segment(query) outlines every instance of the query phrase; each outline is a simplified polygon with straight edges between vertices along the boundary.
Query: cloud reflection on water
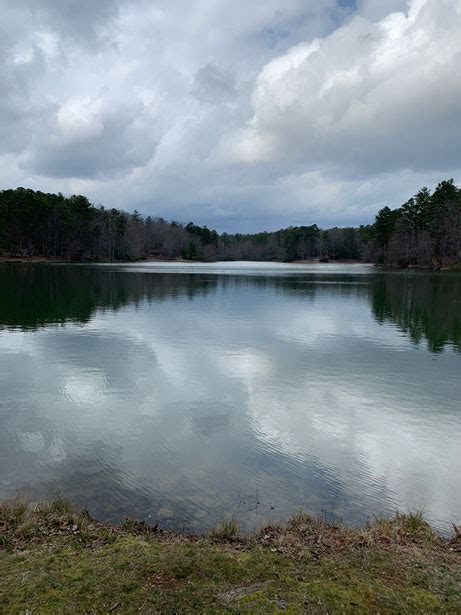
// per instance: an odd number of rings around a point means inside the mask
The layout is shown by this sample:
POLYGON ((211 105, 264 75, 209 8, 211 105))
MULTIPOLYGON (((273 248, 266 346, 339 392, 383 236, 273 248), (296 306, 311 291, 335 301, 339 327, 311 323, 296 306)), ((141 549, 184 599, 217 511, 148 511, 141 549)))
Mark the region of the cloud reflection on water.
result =
MULTIPOLYGON (((96 268, 62 268, 58 276, 90 276, 95 309, 83 325, 71 323, 57 328, 48 321, 37 327, 10 326, 0 333, 0 434, 1 466, 6 469, 0 482, 2 496, 21 488, 37 496, 59 488, 101 516, 115 519, 127 513, 153 519, 162 507, 174 512, 170 525, 206 529, 226 512, 235 512, 249 525, 286 516, 303 505, 314 514, 326 509, 355 523, 367 515, 421 507, 438 525, 453 520, 461 504, 461 479, 454 471, 461 454, 459 357, 454 346, 437 355, 415 345, 398 325, 376 321, 375 288, 382 292, 382 278, 344 273, 271 278, 195 276, 116 272, 96 268)), ((413 285, 415 296, 420 278, 413 285)), ((69 290, 77 282, 67 281, 69 290)))

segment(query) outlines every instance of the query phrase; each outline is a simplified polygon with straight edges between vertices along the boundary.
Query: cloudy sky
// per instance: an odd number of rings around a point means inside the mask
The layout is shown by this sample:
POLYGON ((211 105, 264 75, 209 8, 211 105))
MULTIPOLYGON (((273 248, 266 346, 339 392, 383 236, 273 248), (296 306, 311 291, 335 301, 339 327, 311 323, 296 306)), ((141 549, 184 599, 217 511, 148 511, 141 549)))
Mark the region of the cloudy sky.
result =
POLYGON ((314 222, 321 225, 368 223, 382 205, 398 206, 422 185, 432 186, 446 176, 461 181, 461 0, 226 0, 0 0, 0 188, 22 186, 49 191, 86 194, 95 202, 187 222, 191 220, 222 230, 260 230, 314 222))

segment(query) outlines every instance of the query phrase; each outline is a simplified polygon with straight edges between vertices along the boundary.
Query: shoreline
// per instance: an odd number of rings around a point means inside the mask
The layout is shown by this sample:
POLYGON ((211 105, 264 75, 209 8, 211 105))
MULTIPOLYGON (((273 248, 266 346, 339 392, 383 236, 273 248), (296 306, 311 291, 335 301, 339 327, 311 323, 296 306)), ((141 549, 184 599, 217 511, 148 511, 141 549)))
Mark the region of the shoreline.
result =
POLYGON ((96 521, 85 511, 76 512, 66 500, 58 499, 33 505, 20 501, 0 503, 0 599, 5 613, 29 612, 187 612, 262 613, 287 611, 291 613, 312 612, 457 612, 461 598, 461 533, 457 529, 452 539, 441 538, 425 521, 420 513, 376 519, 360 529, 334 524, 299 513, 291 518, 284 527, 269 526, 251 534, 242 534, 235 520, 230 517, 208 535, 198 536, 169 532, 132 519, 116 525, 96 521))
POLYGON ((373 265, 373 263, 357 260, 333 260, 323 261, 320 259, 298 260, 292 261, 248 261, 233 260, 217 261, 191 260, 180 258, 167 258, 149 257, 137 260, 130 261, 126 260, 102 260, 74 261, 61 258, 35 257, 16 257, 0 256, 0 263, 13 264, 31 264, 35 263, 64 264, 116 264, 133 263, 176 263, 199 264, 230 263, 237 262, 260 263, 286 264, 293 265, 310 265, 317 264, 321 265, 336 264, 358 264, 356 265, 365 264, 373 265))
POLYGON ((169 259, 165 258, 149 257, 142 259, 131 261, 122 260, 92 261, 72 261, 61 258, 33 257, 12 257, 0 256, 0 264, 86 264, 90 265, 99 264, 125 264, 148 263, 212 264, 225 262, 230 263, 234 262, 265 263, 299 265, 369 265, 374 267, 379 270, 403 271, 440 272, 461 272, 461 264, 448 267, 429 267, 418 265, 411 265, 404 267, 394 264, 381 264, 358 260, 331 260, 325 261, 320 259, 287 261, 214 261, 192 260, 180 258, 173 258, 169 259))
MULTIPOLYGON (((130 262, 134 263, 143 262, 153 262, 160 263, 165 262, 169 263, 173 262, 188 263, 204 263, 227 262, 242 262, 241 260, 208 261, 195 259, 173 258, 168 258, 148 257, 137 260, 130 261, 122 260, 98 260, 78 261, 55 257, 42 257, 38 256, 30 257, 15 257, 0 255, 0 262, 15 263, 63 263, 76 264, 85 263, 89 264, 108 263, 123 263, 130 262)), ((374 264, 359 260, 331 260, 326 261, 318 258, 310 259, 288 261, 258 261, 248 260, 243 262, 255 262, 290 264, 374 264)))

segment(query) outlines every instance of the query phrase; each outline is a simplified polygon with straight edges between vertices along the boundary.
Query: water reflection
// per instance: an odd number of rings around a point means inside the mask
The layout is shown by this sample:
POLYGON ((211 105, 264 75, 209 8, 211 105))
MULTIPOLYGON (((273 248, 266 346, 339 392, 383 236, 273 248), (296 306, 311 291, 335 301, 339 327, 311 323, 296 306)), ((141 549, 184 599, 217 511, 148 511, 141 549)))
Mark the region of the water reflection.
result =
POLYGON ((216 287, 217 279, 202 280, 195 276, 168 274, 158 276, 154 279, 150 273, 132 275, 128 272, 118 271, 103 267, 44 265, 36 264, 0 265, 0 326, 14 328, 30 329, 69 322, 84 324, 89 322, 96 310, 108 310, 116 311, 130 304, 136 305, 145 300, 150 302, 186 296, 192 299, 197 294, 205 295, 216 287))
POLYGON ((377 323, 393 323, 416 344, 426 341, 430 352, 440 352, 447 344, 461 353, 461 274, 445 274, 381 272, 368 268, 357 271, 329 272, 325 266, 320 273, 309 268, 304 272, 298 268, 270 268, 257 275, 255 264, 243 271, 223 268, 191 267, 197 273, 187 273, 188 267, 180 267, 181 273, 175 273, 172 265, 150 267, 142 266, 55 266, 31 264, 27 265, 0 265, 0 327, 30 329, 70 322, 84 324, 89 322, 97 310, 117 311, 129 305, 137 306, 141 303, 202 296, 215 293, 218 287, 222 290, 248 285, 258 289, 270 288, 278 292, 312 299, 320 291, 324 294, 332 293, 337 297, 364 297, 369 298, 377 323))
POLYGON ((102 518, 118 519, 126 513, 162 522, 166 526, 205 530, 226 512, 236 513, 247 526, 287 516, 301 506, 315 513, 326 510, 355 523, 371 513, 391 512, 396 508, 424 508, 432 520, 440 525, 455 519, 461 503, 461 481, 455 470, 460 454, 461 429, 459 368, 460 310, 452 309, 461 299, 460 276, 384 274, 369 268, 313 270, 294 269, 225 271, 216 276, 210 268, 196 273, 150 272, 146 266, 0 266, 0 467, 0 496, 22 490, 36 496, 60 489, 102 518))
POLYGON ((446 345, 452 345, 457 351, 461 353, 461 275, 455 274, 436 275, 422 274, 385 274, 376 276, 373 286, 373 312, 379 323, 389 322, 394 323, 418 345, 423 339, 427 341, 429 350, 436 353, 442 351, 446 345))

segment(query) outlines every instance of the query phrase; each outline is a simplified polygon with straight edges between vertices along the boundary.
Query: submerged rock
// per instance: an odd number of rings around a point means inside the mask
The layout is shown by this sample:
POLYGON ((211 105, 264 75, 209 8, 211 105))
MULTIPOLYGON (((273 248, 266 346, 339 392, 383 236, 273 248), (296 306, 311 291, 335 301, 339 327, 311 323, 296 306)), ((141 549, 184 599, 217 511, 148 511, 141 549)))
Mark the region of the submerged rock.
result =
POLYGON ((174 513, 171 509, 163 508, 159 508, 157 512, 157 517, 160 519, 169 519, 174 517, 174 513))

